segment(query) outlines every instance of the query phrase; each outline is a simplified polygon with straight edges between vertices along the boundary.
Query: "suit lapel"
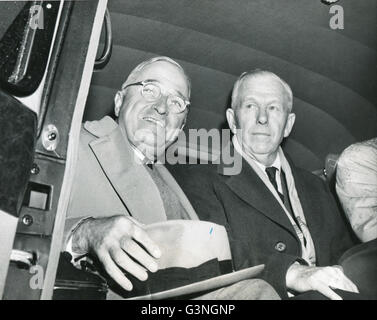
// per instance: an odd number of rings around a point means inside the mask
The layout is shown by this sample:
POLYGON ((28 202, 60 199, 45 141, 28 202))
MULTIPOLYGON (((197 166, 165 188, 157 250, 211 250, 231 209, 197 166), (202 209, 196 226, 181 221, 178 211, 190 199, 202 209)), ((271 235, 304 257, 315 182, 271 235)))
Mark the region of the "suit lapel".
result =
MULTIPOLYGON (((286 214, 279 203, 264 183, 247 162, 246 160, 242 158, 242 168, 240 174, 232 175, 226 180, 226 183, 232 191, 251 206, 259 211, 273 221, 277 223, 289 231, 296 237, 297 236, 286 214)), ((218 169, 219 174, 224 174, 224 168, 222 163, 220 163, 218 169)))
POLYGON ((111 132, 111 133, 91 142, 90 146, 105 174, 115 191, 131 215, 140 222, 147 224, 166 220, 166 214, 160 194, 153 180, 143 165, 136 162, 134 157, 134 153, 126 138, 121 131, 120 126, 111 132))

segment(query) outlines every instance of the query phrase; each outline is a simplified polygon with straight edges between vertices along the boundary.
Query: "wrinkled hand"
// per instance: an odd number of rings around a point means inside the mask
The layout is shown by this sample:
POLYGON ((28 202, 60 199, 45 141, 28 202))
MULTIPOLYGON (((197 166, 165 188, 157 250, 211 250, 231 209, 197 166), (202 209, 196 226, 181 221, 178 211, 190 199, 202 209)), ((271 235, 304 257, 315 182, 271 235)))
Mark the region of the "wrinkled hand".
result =
POLYGON ((103 265, 107 273, 120 285, 126 290, 131 291, 133 287, 131 282, 125 276, 119 267, 123 269, 140 280, 145 281, 148 277, 146 269, 152 272, 156 272, 158 268, 156 259, 160 257, 161 253, 157 245, 149 238, 142 225, 132 218, 121 215, 103 218, 92 219, 84 222, 74 233, 72 241, 74 251, 80 251, 89 252, 96 255, 103 265), (145 249, 140 246, 141 244, 145 249))
POLYGON ((286 276, 286 282, 287 288, 295 290, 297 292, 304 292, 312 290, 315 290, 332 300, 342 300, 342 298, 331 289, 340 289, 346 291, 359 293, 359 292, 355 284, 350 279, 346 277, 341 266, 317 267, 306 266, 295 263, 288 269, 286 276))

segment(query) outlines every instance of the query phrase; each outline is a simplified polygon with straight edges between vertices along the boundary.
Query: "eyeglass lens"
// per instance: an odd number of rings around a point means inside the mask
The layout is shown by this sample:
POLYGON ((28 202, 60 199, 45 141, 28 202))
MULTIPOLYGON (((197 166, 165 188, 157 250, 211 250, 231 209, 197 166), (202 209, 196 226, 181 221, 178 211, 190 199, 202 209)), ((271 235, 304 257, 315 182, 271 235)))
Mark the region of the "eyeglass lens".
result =
MULTIPOLYGON (((152 83, 148 83, 143 85, 142 91, 142 95, 148 100, 153 101, 159 99, 161 96, 161 89, 159 86, 152 83)), ((185 104, 182 98, 173 95, 169 95, 167 100, 167 104, 170 109, 174 112, 178 113, 184 111, 185 107, 185 104)))

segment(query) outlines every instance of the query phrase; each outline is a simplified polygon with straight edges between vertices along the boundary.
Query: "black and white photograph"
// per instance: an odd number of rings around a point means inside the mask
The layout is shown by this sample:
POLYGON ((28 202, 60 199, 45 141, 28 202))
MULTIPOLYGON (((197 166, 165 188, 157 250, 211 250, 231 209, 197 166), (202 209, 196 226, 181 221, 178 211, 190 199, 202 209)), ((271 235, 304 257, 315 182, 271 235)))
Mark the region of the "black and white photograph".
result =
POLYGON ((217 315, 229 318, 247 306, 243 300, 377 300, 377 0, 36 0, 32 1, 0 1, 0 300, 124 300, 136 317, 173 318, 217 315))

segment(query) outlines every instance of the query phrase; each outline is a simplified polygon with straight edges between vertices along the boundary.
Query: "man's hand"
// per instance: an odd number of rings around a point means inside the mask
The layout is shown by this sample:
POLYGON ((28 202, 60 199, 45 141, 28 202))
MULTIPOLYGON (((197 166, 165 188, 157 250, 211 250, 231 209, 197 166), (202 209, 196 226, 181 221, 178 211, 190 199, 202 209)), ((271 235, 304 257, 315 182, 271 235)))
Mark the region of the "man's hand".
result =
POLYGON ((136 220, 122 215, 105 218, 92 219, 84 222, 73 234, 72 247, 75 252, 89 252, 95 254, 103 265, 107 273, 120 285, 126 290, 131 291, 133 287, 131 282, 125 276, 120 267, 142 281, 146 280, 148 276, 146 270, 147 269, 152 272, 156 272, 158 268, 155 258, 159 258, 161 253, 158 247, 149 237, 141 225, 136 220))
POLYGON ((354 292, 358 293, 359 292, 355 284, 348 278, 344 274, 341 266, 317 267, 306 266, 295 263, 288 269, 286 276, 286 282, 287 288, 294 290, 297 292, 304 292, 312 290, 315 290, 332 300, 342 300, 342 298, 331 289, 340 289, 346 291, 354 292))

